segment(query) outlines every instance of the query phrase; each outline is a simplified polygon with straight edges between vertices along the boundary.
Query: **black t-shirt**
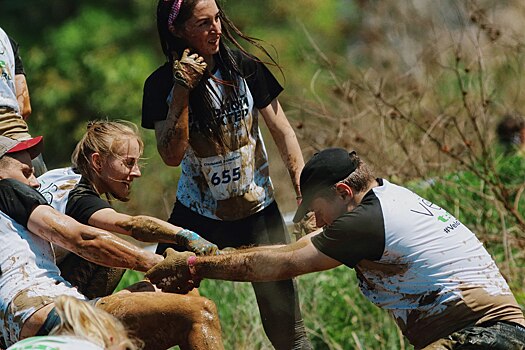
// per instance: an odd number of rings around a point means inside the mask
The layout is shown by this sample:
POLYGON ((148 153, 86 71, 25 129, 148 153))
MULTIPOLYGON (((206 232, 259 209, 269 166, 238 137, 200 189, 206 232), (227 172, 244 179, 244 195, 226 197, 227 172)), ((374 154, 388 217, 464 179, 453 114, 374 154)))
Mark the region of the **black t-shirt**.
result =
POLYGON ((93 187, 85 178, 81 178, 78 184, 70 191, 66 205, 65 214, 73 218, 83 224, 88 225, 89 218, 96 212, 105 208, 111 208, 111 205, 100 197, 93 187))
POLYGON ((379 260, 383 253, 385 246, 385 234, 384 219, 382 214, 380 201, 371 189, 363 198, 361 203, 353 210, 342 215, 320 233, 312 238, 312 242, 315 247, 324 254, 352 268, 363 259, 372 260, 379 260))
MULTIPOLYGON (((173 78, 172 69, 170 63, 166 63, 153 72, 145 81, 143 96, 142 115, 142 127, 149 129, 154 129, 155 122, 166 119, 168 111, 167 99, 173 85, 173 78)), ((234 50, 232 52, 242 74, 246 81, 254 100, 255 107, 259 109, 266 107, 282 92, 283 88, 264 64, 241 53, 240 51, 234 50)))
POLYGON ((0 181, 0 210, 18 223, 27 228, 27 223, 32 212, 38 205, 48 205, 48 204, 44 197, 35 189, 14 179, 4 179, 0 181))

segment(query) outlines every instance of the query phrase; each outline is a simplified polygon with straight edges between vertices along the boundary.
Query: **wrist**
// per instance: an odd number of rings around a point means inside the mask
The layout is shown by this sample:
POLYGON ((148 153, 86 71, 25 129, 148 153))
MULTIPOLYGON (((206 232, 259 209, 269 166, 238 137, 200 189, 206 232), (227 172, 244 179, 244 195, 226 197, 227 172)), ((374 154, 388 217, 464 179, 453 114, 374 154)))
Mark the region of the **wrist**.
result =
POLYGON ((199 281, 200 281, 200 279, 197 274, 196 269, 196 265, 195 267, 197 257, 194 255, 192 255, 188 257, 187 261, 188 269, 190 273, 190 276, 193 282, 195 283, 199 281))

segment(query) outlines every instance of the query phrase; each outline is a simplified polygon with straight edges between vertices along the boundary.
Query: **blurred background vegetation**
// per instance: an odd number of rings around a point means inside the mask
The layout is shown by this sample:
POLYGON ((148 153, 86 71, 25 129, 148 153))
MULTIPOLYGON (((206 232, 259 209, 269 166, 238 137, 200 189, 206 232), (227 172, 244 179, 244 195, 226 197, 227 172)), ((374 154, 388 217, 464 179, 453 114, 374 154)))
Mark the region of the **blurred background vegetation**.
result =
MULTIPOLYGON (((262 39, 283 70, 271 68, 286 89, 280 100, 298 136, 306 158, 318 149, 334 145, 354 149, 375 168, 377 174, 409 187, 445 208, 474 230, 496 259, 521 304, 525 303, 523 266, 525 239, 525 161, 522 155, 504 151, 496 142, 494 128, 504 115, 523 115, 524 98, 523 89, 525 5, 518 0, 489 1, 373 0, 288 0, 227 0, 222 2, 225 10, 244 33, 262 39)), ((23 0, 3 0, 0 26, 20 43, 34 111, 29 121, 31 133, 46 136, 45 160, 50 168, 68 165, 70 154, 89 120, 98 118, 125 119, 140 124, 142 89, 145 78, 164 61, 155 32, 155 0, 23 0)), ((365 300, 359 292, 354 272, 342 267, 331 271, 298 278, 304 318, 315 349, 411 349, 387 315, 365 300)), ((216 301, 220 313, 226 348, 231 349, 265 349, 270 347, 262 331, 253 294, 248 284, 204 280, 200 292, 216 301)), ((143 177, 136 182, 132 201, 118 208, 126 212, 148 214, 167 219, 175 197, 178 169, 165 167, 157 154, 153 131, 141 130, 146 144, 143 177)), ((294 195, 286 172, 271 140, 267 137, 270 165, 279 204, 285 213, 294 211, 294 195)), ((141 275, 128 273, 121 286, 131 283, 141 275)))

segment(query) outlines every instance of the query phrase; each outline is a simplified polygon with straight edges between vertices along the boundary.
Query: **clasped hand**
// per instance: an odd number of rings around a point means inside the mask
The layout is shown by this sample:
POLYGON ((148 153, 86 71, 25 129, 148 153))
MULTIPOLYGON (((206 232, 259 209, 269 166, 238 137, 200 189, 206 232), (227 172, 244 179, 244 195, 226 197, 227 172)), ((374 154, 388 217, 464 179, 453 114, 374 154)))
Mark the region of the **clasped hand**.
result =
POLYGON ((144 276, 164 292, 171 292, 181 294, 185 294, 199 286, 200 280, 192 277, 188 264, 188 258, 196 254, 189 252, 177 252, 171 248, 167 248, 163 255, 165 259, 148 270, 144 276))

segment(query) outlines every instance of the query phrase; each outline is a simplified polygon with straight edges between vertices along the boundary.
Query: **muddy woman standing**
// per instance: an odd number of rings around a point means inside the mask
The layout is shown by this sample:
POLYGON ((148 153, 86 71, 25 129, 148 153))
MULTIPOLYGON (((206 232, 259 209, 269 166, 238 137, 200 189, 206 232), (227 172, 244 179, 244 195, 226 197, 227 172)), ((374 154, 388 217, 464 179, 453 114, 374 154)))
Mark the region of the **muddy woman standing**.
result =
MULTIPOLYGON (((300 198, 299 177, 304 161, 296 136, 285 115, 277 98, 283 89, 271 73, 259 59, 248 54, 233 38, 233 34, 260 48, 267 53, 254 39, 246 36, 237 29, 214 0, 160 0, 157 9, 157 24, 161 47, 168 61, 152 73, 145 82, 142 115, 142 127, 155 129, 158 150, 165 163, 170 166, 181 166, 181 176, 178 183, 177 198, 169 222, 198 232, 206 239, 222 248, 252 245, 287 243, 289 238, 282 216, 274 199, 273 188, 269 175, 267 154, 259 128, 259 114, 264 119, 287 167, 298 198, 300 198), (229 48, 224 41, 229 42, 234 48, 229 48)), ((253 284, 265 332, 276 349, 311 349, 310 344, 306 336, 293 279, 279 282, 253 284)), ((158 251, 163 252, 169 245, 159 245, 158 251)))

